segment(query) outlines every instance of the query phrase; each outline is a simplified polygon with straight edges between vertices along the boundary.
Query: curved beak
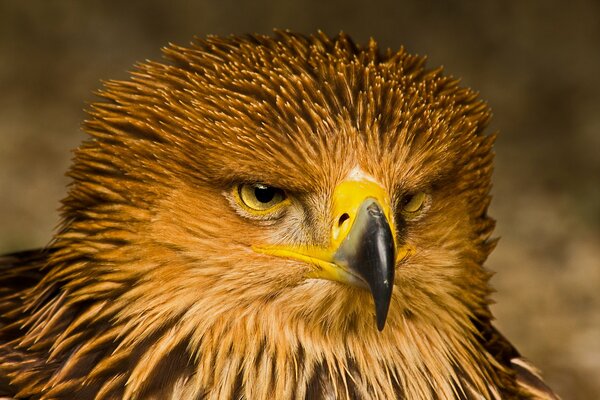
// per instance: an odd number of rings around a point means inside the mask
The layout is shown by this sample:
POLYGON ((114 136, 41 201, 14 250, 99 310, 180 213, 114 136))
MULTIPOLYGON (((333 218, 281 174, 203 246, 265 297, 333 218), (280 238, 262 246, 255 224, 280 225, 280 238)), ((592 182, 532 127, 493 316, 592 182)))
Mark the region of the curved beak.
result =
POLYGON ((395 266, 395 248, 393 235, 388 221, 381 207, 375 198, 367 198, 360 206, 354 224, 333 256, 334 263, 355 275, 366 284, 372 295, 374 301, 378 330, 382 330, 385 324, 393 289, 395 266))
POLYGON ((308 274, 308 278, 326 279, 364 288, 370 290, 374 303, 377 326, 380 331, 384 328, 393 291, 396 262, 407 254, 407 248, 397 246, 389 196, 379 184, 366 180, 349 180, 341 183, 336 187, 333 197, 333 223, 331 227, 329 246, 325 248, 308 246, 273 246, 255 247, 255 251, 267 254, 304 261, 313 267, 308 274))

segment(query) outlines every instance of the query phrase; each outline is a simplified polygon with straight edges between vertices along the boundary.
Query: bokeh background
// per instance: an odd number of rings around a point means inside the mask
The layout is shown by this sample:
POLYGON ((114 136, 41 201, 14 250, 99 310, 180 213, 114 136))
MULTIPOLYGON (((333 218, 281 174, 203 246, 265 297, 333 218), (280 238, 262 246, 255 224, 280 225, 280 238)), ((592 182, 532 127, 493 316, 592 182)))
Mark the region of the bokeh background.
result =
POLYGON ((496 113, 490 131, 500 131, 496 149, 494 199, 491 212, 498 220, 499 246, 486 265, 495 272, 497 324, 521 351, 542 369, 548 382, 566 399, 600 399, 600 2, 593 0, 545 1, 418 1, 314 0, 302 1, 256 0, 249 2, 231 0, 111 1, 81 2, 56 0, 0 1, 0 253, 46 245, 57 223, 59 203, 68 182, 63 175, 70 162, 71 152, 85 136, 80 129, 85 104, 95 100, 92 92, 100 87, 100 79, 124 78, 135 61, 161 58, 159 48, 169 42, 185 44, 195 35, 270 32, 275 26, 310 33, 320 29, 331 35, 343 30, 363 44, 373 35, 382 45, 396 49, 403 45, 411 52, 429 55, 429 66, 444 65, 448 73, 462 78, 463 84, 478 89, 496 113))

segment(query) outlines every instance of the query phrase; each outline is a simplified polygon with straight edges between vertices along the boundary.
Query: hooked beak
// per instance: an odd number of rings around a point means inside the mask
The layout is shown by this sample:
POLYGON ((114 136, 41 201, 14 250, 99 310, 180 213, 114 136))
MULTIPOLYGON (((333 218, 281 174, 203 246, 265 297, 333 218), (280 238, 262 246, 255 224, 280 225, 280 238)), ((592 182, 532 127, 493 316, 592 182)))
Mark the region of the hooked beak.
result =
POLYGON ((343 267, 366 283, 372 295, 374 301, 378 330, 382 330, 385 324, 393 288, 395 268, 395 249, 393 235, 388 221, 381 207, 375 199, 367 198, 360 206, 353 225, 350 231, 334 254, 333 261, 336 265, 343 267))
POLYGON ((313 268, 308 274, 308 278, 327 279, 365 288, 370 291, 374 302, 377 326, 380 331, 384 329, 393 290, 395 267, 397 261, 405 257, 408 251, 406 247, 397 248, 389 197, 383 188, 375 182, 364 180, 349 180, 339 184, 334 191, 333 204, 334 219, 331 234, 330 244, 327 248, 304 246, 274 246, 254 247, 257 252, 303 261, 311 264, 313 268))

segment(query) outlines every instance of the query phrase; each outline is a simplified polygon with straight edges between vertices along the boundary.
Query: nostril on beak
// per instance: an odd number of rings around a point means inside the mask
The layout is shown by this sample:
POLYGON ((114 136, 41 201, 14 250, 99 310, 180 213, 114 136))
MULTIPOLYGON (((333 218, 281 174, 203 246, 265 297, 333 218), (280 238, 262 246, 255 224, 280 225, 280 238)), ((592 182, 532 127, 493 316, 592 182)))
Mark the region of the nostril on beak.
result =
POLYGON ((341 227, 345 221, 349 219, 350 218, 348 214, 346 213, 345 213, 341 215, 338 222, 338 226, 341 227))

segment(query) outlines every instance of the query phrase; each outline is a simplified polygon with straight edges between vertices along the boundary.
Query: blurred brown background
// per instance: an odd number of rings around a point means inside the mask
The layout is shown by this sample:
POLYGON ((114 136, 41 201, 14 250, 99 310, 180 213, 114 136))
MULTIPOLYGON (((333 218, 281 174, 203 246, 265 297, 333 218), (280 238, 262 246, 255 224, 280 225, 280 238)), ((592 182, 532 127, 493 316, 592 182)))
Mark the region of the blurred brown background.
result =
POLYGON ((430 66, 443 64, 449 74, 462 77, 464 84, 478 89, 496 113, 491 130, 499 130, 492 214, 498 219, 497 235, 503 237, 487 265, 498 273, 492 281, 498 291, 494 308, 500 327, 520 350, 542 368, 550 384, 566 399, 600 399, 600 2, 593 0, 501 2, 481 1, 298 1, 256 0, 248 3, 234 0, 94 2, 1 0, 0 5, 0 253, 46 245, 58 220, 57 209, 67 183, 64 173, 70 163, 71 151, 84 137, 80 129, 85 103, 95 100, 91 92, 100 86, 99 79, 127 78, 127 71, 135 61, 160 57, 159 48, 169 42, 185 44, 195 35, 270 32, 275 26, 310 33, 319 28, 332 35, 343 29, 362 44, 372 35, 384 46, 396 48, 403 44, 412 52, 429 55, 430 66))

